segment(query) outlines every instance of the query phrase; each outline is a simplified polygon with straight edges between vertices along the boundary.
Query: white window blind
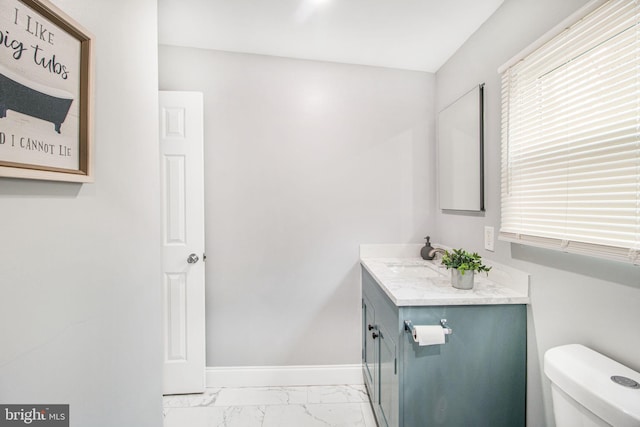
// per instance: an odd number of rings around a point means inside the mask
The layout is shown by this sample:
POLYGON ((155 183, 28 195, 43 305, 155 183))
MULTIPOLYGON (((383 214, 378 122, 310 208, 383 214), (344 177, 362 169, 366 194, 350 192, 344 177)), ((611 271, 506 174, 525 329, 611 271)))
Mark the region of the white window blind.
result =
POLYGON ((580 253, 640 264, 640 6, 637 0, 610 0, 590 12, 520 60, 512 60, 502 71, 502 216, 500 238, 504 240, 580 253))

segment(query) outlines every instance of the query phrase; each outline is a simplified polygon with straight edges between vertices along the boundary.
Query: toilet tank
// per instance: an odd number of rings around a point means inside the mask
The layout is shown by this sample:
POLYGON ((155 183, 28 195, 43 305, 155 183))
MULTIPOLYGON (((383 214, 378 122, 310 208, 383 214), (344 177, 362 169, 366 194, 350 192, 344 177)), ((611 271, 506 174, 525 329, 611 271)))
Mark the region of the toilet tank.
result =
POLYGON ((572 426, 595 426, 640 427, 640 373, 635 371, 588 348, 578 344, 571 344, 549 349, 544 355, 544 372, 551 381, 554 412, 557 427, 572 426), (616 383, 611 377, 617 377, 616 383))

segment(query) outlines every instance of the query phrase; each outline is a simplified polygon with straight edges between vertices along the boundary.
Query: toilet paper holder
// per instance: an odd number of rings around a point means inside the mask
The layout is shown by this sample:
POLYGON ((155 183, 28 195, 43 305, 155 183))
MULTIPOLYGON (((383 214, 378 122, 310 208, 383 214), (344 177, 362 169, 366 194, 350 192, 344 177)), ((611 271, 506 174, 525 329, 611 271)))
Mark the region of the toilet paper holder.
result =
MULTIPOLYGON (((444 334, 447 335, 451 335, 453 332, 451 328, 447 325, 447 319, 440 319, 440 324, 444 330, 444 334)), ((414 326, 411 320, 405 320, 404 323, 404 328, 406 332, 412 333, 414 326)))

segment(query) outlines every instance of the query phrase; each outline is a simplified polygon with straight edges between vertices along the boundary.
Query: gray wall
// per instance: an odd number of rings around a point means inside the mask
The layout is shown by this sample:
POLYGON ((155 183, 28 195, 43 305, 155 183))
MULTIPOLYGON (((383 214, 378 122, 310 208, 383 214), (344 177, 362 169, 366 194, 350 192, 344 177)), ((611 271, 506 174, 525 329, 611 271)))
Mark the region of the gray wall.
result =
POLYGON ((0 178, 0 350, 0 403, 70 403, 72 426, 159 426, 162 422, 161 397, 161 321, 158 152, 157 147, 157 8, 154 0, 92 0, 90 6, 83 0, 55 0, 56 4, 96 35, 95 104, 95 183, 82 185, 0 178))
POLYGON ((430 210, 434 196, 432 165, 433 149, 433 74, 164 46, 160 47, 160 87, 164 90, 195 90, 205 92, 205 173, 207 276, 207 366, 238 366, 344 364, 360 363, 360 296, 358 244, 365 243, 420 241, 431 219, 430 210))
POLYGON ((586 0, 506 0, 502 6, 461 48, 436 74, 436 111, 440 111, 458 97, 478 83, 485 82, 486 168, 486 214, 479 216, 436 213, 436 239, 452 246, 477 250, 483 255, 530 273, 532 303, 529 311, 528 388, 528 426, 553 425, 549 385, 542 371, 543 353, 551 347, 568 343, 581 343, 640 371, 640 335, 638 331, 640 320, 640 268, 597 259, 497 242, 495 254, 483 250, 483 226, 490 225, 499 230, 500 214, 500 81, 497 68, 566 17, 585 4, 586 0))

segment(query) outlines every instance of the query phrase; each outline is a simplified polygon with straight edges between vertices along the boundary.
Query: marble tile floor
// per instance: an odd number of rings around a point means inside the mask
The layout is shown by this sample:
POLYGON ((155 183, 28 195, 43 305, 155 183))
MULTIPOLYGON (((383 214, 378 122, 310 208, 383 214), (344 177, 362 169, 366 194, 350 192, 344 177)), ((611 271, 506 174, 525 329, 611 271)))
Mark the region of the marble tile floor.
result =
POLYGON ((164 427, 356 427, 377 427, 364 386, 360 385, 333 386, 250 387, 244 388, 207 388, 204 394, 165 396, 163 400, 164 427))

